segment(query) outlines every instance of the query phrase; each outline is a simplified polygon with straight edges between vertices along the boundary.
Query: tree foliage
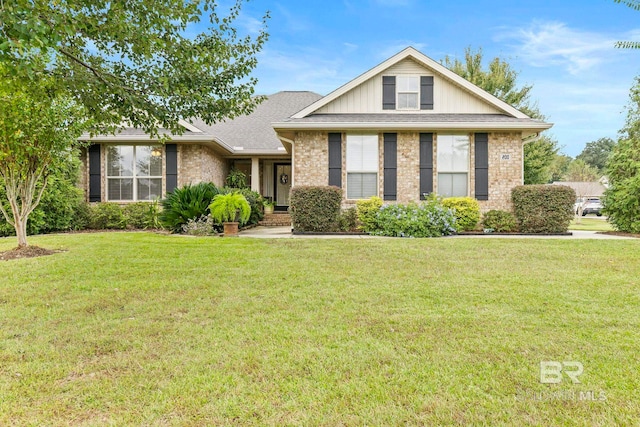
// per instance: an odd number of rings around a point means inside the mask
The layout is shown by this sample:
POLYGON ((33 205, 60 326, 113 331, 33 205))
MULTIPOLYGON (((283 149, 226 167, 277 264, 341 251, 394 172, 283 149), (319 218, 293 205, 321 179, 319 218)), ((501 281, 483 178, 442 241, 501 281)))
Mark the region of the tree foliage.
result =
MULTIPOLYGON (((640 49, 640 42, 634 41, 619 41, 615 43, 616 48, 635 49, 640 49)), ((621 3, 637 11, 640 11, 640 0, 614 0, 615 3, 621 3)))
POLYGON ((616 229, 627 232, 640 233, 640 77, 636 77, 635 85, 631 88, 629 104, 627 108, 627 117, 625 127, 621 130, 619 142, 613 149, 609 157, 607 165, 607 173, 609 181, 609 188, 605 191, 604 206, 604 213, 609 216, 609 220, 616 229))
POLYGON ((552 172, 551 167, 558 153, 557 141, 548 136, 544 135, 533 141, 529 142, 524 145, 524 184, 545 184, 550 182, 552 178, 552 172))
POLYGON ((601 138, 596 141, 588 142, 583 150, 576 158, 578 160, 582 160, 587 164, 597 169, 599 173, 603 173, 605 168, 608 157, 616 143, 615 141, 610 138, 601 138))
POLYGON ((181 0, 98 0, 90 2, 82 0, 13 0, 0 2, 0 60, 9 74, 37 82, 44 75, 52 77, 59 87, 67 91, 77 103, 84 106, 101 130, 113 130, 124 121, 153 135, 157 135, 159 126, 177 133, 183 132, 178 120, 199 117, 208 123, 250 112, 260 99, 252 97, 256 80, 249 75, 257 63, 256 56, 267 37, 264 26, 256 37, 239 35, 233 26, 240 13, 242 0, 238 0, 226 16, 218 16, 216 3, 212 0, 185 1, 181 0), (209 25, 201 34, 191 35, 195 25, 209 25), (208 18, 208 23, 200 22, 203 12, 208 18), (45 61, 37 60, 44 55, 45 61))
POLYGON ((530 100, 532 85, 526 85, 519 88, 517 80, 518 74, 507 62, 497 57, 490 61, 487 70, 483 69, 483 53, 481 48, 475 52, 469 46, 465 50, 464 61, 446 56, 442 64, 462 77, 533 118, 544 119, 539 111, 537 105, 530 100))
POLYGON ((10 78, 5 77, 0 88, 0 177, 4 185, 4 193, 9 205, 8 209, 0 202, 0 210, 8 223, 15 228, 19 247, 27 246, 26 236, 28 218, 41 200, 50 174, 66 162, 73 155, 72 148, 78 144, 77 140, 87 123, 80 118, 85 116, 82 110, 71 100, 57 92, 55 83, 50 79, 44 79, 28 84, 16 77, 10 78))

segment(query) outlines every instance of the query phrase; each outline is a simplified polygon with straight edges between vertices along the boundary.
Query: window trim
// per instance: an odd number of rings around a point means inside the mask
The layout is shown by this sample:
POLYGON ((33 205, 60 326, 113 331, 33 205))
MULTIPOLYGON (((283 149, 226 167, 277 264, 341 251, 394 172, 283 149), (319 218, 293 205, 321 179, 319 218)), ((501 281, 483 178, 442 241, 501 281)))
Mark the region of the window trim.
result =
POLYGON ((162 191, 165 169, 164 163, 165 159, 165 152, 164 147, 160 144, 109 144, 105 146, 105 155, 104 159, 105 165, 105 200, 119 203, 124 202, 150 202, 154 200, 139 199, 138 194, 138 179, 160 179, 161 187, 161 194, 162 191), (133 166, 132 175, 122 176, 113 176, 109 175, 109 147, 133 147, 133 166), (137 151, 139 147, 151 147, 152 149, 156 148, 160 150, 161 166, 161 175, 138 176, 136 171, 137 151), (110 180, 132 179, 132 199, 113 199, 109 198, 110 180))
POLYGON ((345 167, 346 179, 344 184, 345 194, 345 200, 363 200, 373 196, 379 196, 379 184, 380 176, 379 178, 380 158, 380 143, 378 134, 364 133, 347 133, 345 137, 345 167), (350 137, 375 137, 376 149, 376 169, 349 169, 349 141, 350 137), (348 184, 350 174, 356 174, 360 175, 369 174, 375 174, 376 188, 375 194, 369 196, 365 196, 357 198, 350 198, 348 184))

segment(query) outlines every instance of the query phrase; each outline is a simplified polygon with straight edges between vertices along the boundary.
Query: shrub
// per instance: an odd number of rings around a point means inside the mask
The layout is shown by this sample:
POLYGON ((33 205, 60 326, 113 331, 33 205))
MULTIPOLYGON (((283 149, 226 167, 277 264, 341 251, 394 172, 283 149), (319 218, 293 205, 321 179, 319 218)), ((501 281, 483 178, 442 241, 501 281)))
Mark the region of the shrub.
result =
MULTIPOLYGON (((78 178, 80 161, 75 158, 70 158, 69 161, 52 171, 39 204, 29 216, 27 227, 28 235, 61 231, 76 230, 85 228, 87 223, 87 216, 83 214, 87 209, 83 193, 76 185, 78 178)), ((8 224, 4 216, 0 213, 0 236, 15 235, 14 227, 8 224)), ((11 211, 5 197, 4 182, 0 178, 0 200, 4 200, 4 205, 9 215, 11 211)))
POLYGON ((213 234, 215 229, 214 226, 214 222, 210 215, 206 215, 196 219, 189 219, 186 224, 182 225, 182 230, 185 234, 189 235, 198 236, 207 236, 213 234))
POLYGON ((234 193, 220 194, 216 195, 209 207, 213 220, 218 223, 229 222, 239 222, 241 225, 246 224, 250 217, 251 213, 251 208, 245 197, 238 192, 233 192, 234 193))
POLYGON ((339 230, 344 231, 355 231, 357 228, 357 209, 352 207, 345 210, 341 211, 338 217, 338 226, 339 230))
POLYGON ((101 202, 90 206, 90 215, 88 227, 92 229, 122 229, 126 228, 126 220, 122 210, 117 203, 109 202, 101 202))
POLYGON ((566 232, 570 222, 574 215, 573 208, 576 197, 574 190, 566 186, 556 185, 526 185, 515 187, 512 191, 512 200, 514 208, 514 212, 520 231, 526 233, 557 233, 566 232))
POLYGON ((420 204, 410 203, 408 205, 394 204, 383 206, 377 214, 376 227, 372 234, 378 235, 398 237, 437 237, 454 234, 456 231, 456 218, 453 211, 449 208, 444 207, 437 198, 433 197, 420 204))
POLYGON ((376 226, 376 217, 378 212, 384 203, 381 198, 373 195, 371 198, 364 200, 358 200, 356 204, 357 214, 357 218, 360 223, 360 227, 366 232, 370 232, 374 230, 376 226))
POLYGON ((511 212, 499 210, 490 210, 483 215, 482 225, 486 229, 490 229, 495 232, 510 232, 517 231, 517 222, 515 216, 511 212))
POLYGON ((220 190, 220 194, 226 194, 230 193, 237 192, 243 195, 249 204, 251 209, 251 213, 249 219, 245 224, 257 224, 264 216, 263 206, 264 206, 263 200, 262 196, 258 193, 248 188, 237 188, 225 187, 220 190))
POLYGON ((137 229, 161 228, 159 217, 160 212, 158 202, 139 202, 128 204, 122 208, 127 227, 137 229))
POLYGON ((247 178, 246 174, 236 168, 232 168, 229 172, 225 180, 226 186, 232 188, 243 189, 248 187, 247 182, 247 178))
POLYGON ((187 185, 168 193, 166 198, 161 201, 162 209, 160 216, 160 220, 163 225, 174 232, 180 232, 182 229, 182 225, 186 224, 189 219, 196 219, 205 216, 209 213, 209 206, 215 195, 220 194, 218 189, 213 183, 200 183, 193 185, 187 185))
POLYGON ((442 200, 443 206, 453 209, 455 213, 457 231, 469 231, 475 229, 480 219, 480 206, 477 200, 470 197, 450 197, 442 200))
MULTIPOLYGON (((607 174, 609 181, 609 186, 605 192, 603 200, 603 213, 608 216, 608 220, 616 230, 631 233, 640 233, 640 141, 635 138, 622 138, 613 149, 607 163, 607 174)), ((633 125, 630 129, 634 129, 638 125, 633 125)))
POLYGON ((335 231, 338 227, 338 217, 340 213, 340 206, 342 199, 342 190, 334 186, 302 186, 292 188, 290 198, 290 209, 293 226, 296 231, 327 232, 335 231))

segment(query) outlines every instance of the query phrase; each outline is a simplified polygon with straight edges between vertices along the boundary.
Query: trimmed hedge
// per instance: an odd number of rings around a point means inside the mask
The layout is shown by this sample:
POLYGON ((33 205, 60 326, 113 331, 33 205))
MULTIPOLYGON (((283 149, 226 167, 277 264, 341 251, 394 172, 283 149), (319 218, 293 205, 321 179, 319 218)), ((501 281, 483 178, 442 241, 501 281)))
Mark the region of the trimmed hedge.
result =
POLYGON ((340 212, 340 207, 342 199, 342 190, 334 186, 299 186, 291 189, 290 198, 290 211, 293 227, 296 231, 309 232, 328 232, 337 231, 340 212))
POLYGON ((361 228, 366 232, 371 232, 375 230, 377 222, 376 221, 377 215, 383 204, 383 200, 377 196, 373 196, 368 199, 363 200, 359 200, 356 202, 357 216, 361 228))
POLYGON ((456 217, 456 227, 457 231, 470 231, 475 229, 480 219, 480 205, 476 199, 469 197, 451 197, 442 199, 442 206, 453 209, 456 217))
POLYGON ((558 185, 525 185, 516 187, 512 191, 512 201, 515 215, 520 231, 524 233, 561 233, 566 232, 571 221, 574 216, 573 208, 576 197, 575 191, 569 187, 558 185))

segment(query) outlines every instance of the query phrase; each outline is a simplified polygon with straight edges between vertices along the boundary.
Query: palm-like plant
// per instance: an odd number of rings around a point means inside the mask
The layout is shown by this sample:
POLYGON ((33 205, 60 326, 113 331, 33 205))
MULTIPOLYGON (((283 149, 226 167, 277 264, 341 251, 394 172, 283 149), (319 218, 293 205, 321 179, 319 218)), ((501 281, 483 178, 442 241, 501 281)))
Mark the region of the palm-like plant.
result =
POLYGON ((219 192, 218 188, 212 183, 201 183, 193 185, 187 185, 168 193, 166 198, 161 203, 163 208, 160 219, 163 224, 175 232, 181 231, 183 225, 187 223, 190 219, 196 219, 207 215, 208 207, 212 200, 219 192))
POLYGON ((242 224, 246 223, 249 219, 251 214, 251 208, 248 202, 244 196, 236 191, 232 193, 224 194, 219 194, 214 197, 212 202, 209 207, 211 213, 211 217, 217 222, 238 222, 242 224))

